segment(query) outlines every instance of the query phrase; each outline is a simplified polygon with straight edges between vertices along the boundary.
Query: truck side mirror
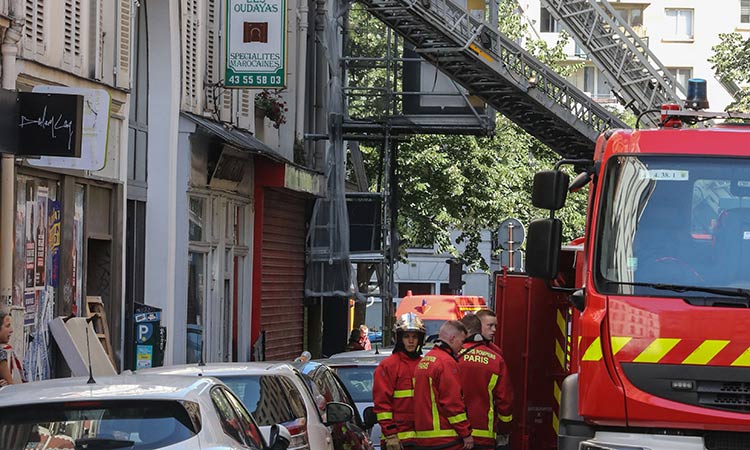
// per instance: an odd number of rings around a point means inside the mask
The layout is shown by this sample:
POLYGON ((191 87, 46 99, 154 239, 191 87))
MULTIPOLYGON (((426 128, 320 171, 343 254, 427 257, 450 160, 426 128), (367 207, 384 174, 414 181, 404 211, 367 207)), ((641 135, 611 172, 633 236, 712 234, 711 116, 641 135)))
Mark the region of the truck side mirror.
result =
POLYGON ((557 170, 549 170, 536 173, 534 177, 532 192, 532 203, 535 207, 554 211, 563 207, 567 197, 569 181, 569 176, 564 172, 557 170))
POLYGON ((546 279, 552 279, 556 277, 559 270, 559 261, 562 238, 562 222, 558 219, 555 218, 551 219, 538 219, 531 222, 528 229, 528 236, 526 246, 526 271, 531 276, 546 279))

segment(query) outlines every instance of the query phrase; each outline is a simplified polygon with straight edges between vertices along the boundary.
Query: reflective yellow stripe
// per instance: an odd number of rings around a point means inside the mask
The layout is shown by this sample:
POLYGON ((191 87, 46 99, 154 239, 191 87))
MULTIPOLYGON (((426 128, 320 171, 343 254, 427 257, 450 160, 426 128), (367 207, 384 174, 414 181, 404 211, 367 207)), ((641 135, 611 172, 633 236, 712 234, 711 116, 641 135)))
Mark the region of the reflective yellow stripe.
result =
POLYGON ((553 413, 553 416, 552 425, 556 435, 559 434, 559 423, 557 415, 554 411, 553 413))
POLYGON ((412 439, 416 437, 416 432, 412 431, 408 431, 404 432, 401 432, 397 433, 397 437, 402 440, 405 439, 412 439))
POLYGON ((506 416, 500 415, 498 416, 500 420, 504 423, 508 423, 512 421, 513 419, 513 418, 512 414, 506 416))
POLYGON ((376 417, 378 421, 390 419, 394 418, 392 412, 380 412, 382 413, 377 413, 376 417))
POLYGON ((468 420, 467 418, 467 414, 465 413, 460 413, 460 414, 450 417, 448 417, 448 423, 453 424, 468 420))
POLYGON ((594 341, 590 345, 587 349, 583 356, 582 361, 597 361, 602 359, 602 351, 600 343, 600 338, 596 337, 594 341))
POLYGON ((732 366, 750 367, 750 348, 749 348, 743 352, 731 365, 732 366))
POLYGON ((476 430, 472 430, 472 436, 479 437, 495 439, 496 437, 495 433, 493 431, 487 430, 478 430, 474 429, 476 430))
POLYGON ((554 397, 558 406, 560 403, 561 393, 561 389, 556 380, 554 383, 554 397))
POLYGON ((681 362, 683 364, 707 365, 730 341, 726 340, 706 340, 686 358, 681 362))
POLYGON ((562 348, 560 343, 557 340, 555 343, 555 353, 559 363, 562 368, 566 367, 565 366, 565 353, 562 348))
POLYGON ((681 341, 681 339, 673 338, 657 338, 642 352, 633 360, 633 362, 640 363, 657 363, 671 350, 681 341))
POLYGON ((454 430, 443 430, 437 429, 439 430, 427 431, 416 431, 416 438, 424 438, 445 437, 457 437, 458 433, 454 430))
POLYGON ((558 309, 557 314, 557 324, 563 336, 567 335, 566 330, 566 322, 561 312, 558 309))
POLYGON ((407 398, 412 397, 414 396, 414 392, 413 388, 408 390, 395 390, 393 396, 395 398, 407 398))
MULTIPOLYGON (((440 419, 439 414, 437 408, 437 404, 435 400, 435 394, 433 388, 432 378, 429 376, 430 394, 431 398, 432 420, 433 426, 433 430, 440 430, 440 419)), ((419 431, 418 436, 419 438, 419 431)))
POLYGON ((632 340, 632 337, 611 337, 611 342, 613 355, 615 355, 628 343, 632 340))
POLYGON ((498 380, 498 374, 493 374, 488 385, 489 406, 488 417, 488 428, 487 432, 491 434, 490 436, 484 436, 476 435, 482 437, 489 437, 494 438, 494 415, 495 413, 493 392, 495 387, 498 380))

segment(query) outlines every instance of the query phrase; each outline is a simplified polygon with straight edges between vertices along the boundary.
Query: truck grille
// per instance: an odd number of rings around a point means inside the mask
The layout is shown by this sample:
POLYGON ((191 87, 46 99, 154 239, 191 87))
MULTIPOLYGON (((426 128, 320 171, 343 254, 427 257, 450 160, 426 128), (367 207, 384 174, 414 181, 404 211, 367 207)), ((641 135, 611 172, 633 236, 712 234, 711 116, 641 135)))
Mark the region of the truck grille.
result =
MULTIPOLYGON (((650 364, 622 363, 623 370, 627 378, 634 386, 643 391, 659 397, 686 404, 741 413, 750 413, 750 380, 750 368, 738 367, 650 364)), ((748 444, 744 449, 750 449, 748 444)))
POLYGON ((704 444, 707 450, 745 450, 750 448, 750 433, 740 433, 718 432, 709 432, 704 435, 704 444))
POLYGON ((750 383, 744 382, 727 382, 705 381, 699 381, 697 386, 698 398, 698 403, 702 406, 711 408, 724 409, 741 412, 750 412, 750 383))

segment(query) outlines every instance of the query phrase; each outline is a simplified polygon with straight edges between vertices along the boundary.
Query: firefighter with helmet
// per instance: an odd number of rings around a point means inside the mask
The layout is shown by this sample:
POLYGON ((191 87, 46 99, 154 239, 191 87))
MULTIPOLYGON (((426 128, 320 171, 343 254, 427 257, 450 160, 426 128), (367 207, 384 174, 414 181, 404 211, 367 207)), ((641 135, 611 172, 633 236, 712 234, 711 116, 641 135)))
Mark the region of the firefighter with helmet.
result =
POLYGON ((394 349, 392 354, 379 363, 374 372, 373 397, 374 411, 382 430, 381 446, 386 450, 400 450, 414 445, 415 433, 414 421, 413 376, 416 366, 420 362, 426 331, 421 319, 413 313, 407 313, 400 317, 394 327, 396 337, 394 349))

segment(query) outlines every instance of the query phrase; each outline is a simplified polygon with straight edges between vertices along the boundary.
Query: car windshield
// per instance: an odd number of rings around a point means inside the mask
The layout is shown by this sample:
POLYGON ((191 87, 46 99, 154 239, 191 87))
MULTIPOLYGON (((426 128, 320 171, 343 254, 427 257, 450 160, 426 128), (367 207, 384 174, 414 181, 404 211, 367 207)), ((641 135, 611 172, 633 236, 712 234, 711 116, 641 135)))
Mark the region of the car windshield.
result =
POLYGON ((0 408, 0 448, 7 450, 74 448, 87 448, 91 450, 124 448, 138 450, 155 449, 177 444, 194 436, 199 432, 200 414, 198 405, 192 402, 162 401, 128 401, 80 402, 24 405, 0 408))
POLYGON ((349 367, 337 367, 334 369, 350 394, 354 402, 359 403, 370 403, 373 401, 372 396, 374 366, 353 366, 349 367))
POLYGON ((260 426, 269 426, 279 423, 286 425, 306 418, 304 402, 294 384, 284 376, 218 376, 241 400, 260 426))
MULTIPOLYGON (((639 155, 612 158, 607 164, 600 204, 597 237, 598 256, 597 285, 602 292, 631 295, 675 296, 664 285, 671 287, 719 288, 723 287, 750 288, 750 275, 743 268, 750 255, 750 160, 743 158, 719 158, 639 155)), ((689 295, 706 295, 705 291, 685 289, 689 295)))

